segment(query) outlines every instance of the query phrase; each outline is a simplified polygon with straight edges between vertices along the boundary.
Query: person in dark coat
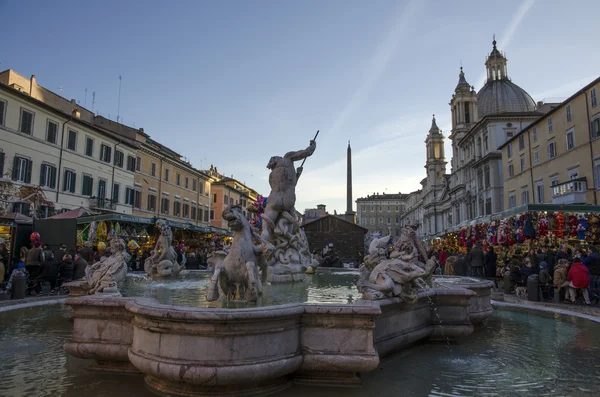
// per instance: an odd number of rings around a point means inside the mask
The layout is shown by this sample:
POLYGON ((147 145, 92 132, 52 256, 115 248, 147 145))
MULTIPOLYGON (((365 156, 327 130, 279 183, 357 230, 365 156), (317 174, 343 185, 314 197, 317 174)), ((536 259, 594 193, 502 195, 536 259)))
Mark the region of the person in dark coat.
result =
POLYGON ((588 251, 588 255, 583 262, 585 266, 589 269, 590 279, 590 289, 589 293, 591 300, 596 302, 600 302, 600 256, 598 250, 596 246, 589 246, 588 251))
POLYGON ((533 265, 529 259, 530 258, 526 258, 524 266, 521 268, 522 282, 527 285, 527 280, 530 275, 535 274, 535 269, 534 271, 533 265))
POLYGON ((538 263, 541 263, 542 261, 547 263, 549 273, 553 276, 554 272, 555 266, 557 262, 554 252, 550 250, 548 245, 544 245, 541 250, 541 251, 538 255, 538 263))
POLYGON ((94 254, 94 253, 89 242, 85 242, 83 247, 79 250, 79 253, 80 257, 88 263, 93 262, 94 254))
POLYGON ((62 283, 67 282, 73 280, 74 272, 74 264, 72 256, 69 254, 65 254, 58 268, 59 270, 58 286, 62 285, 62 283))
POLYGON ((560 245, 560 249, 556 254, 556 260, 565 259, 572 263, 572 256, 570 255, 566 244, 562 244, 560 245))
POLYGON ((25 265, 26 269, 29 274, 30 279, 34 279, 39 273, 40 265, 45 260, 44 256, 43 251, 41 247, 42 243, 40 241, 36 241, 33 248, 27 251, 25 261, 25 265))
POLYGON ((547 300, 552 299, 554 290, 553 285, 553 281, 548 269, 546 262, 541 262, 539 266, 540 267, 539 276, 539 284, 542 294, 542 299, 547 300))
POLYGON ((40 271, 38 276, 34 280, 37 284, 34 290, 39 294, 42 290, 41 282, 45 281, 49 283, 51 289, 55 289, 57 281, 58 275, 58 262, 56 261, 52 252, 50 252, 48 257, 44 259, 46 260, 40 265, 40 271))
POLYGON ((484 256, 485 278, 494 278, 495 280, 496 274, 497 260, 497 256, 494 250, 493 246, 490 246, 489 250, 484 256))
POLYGON ((473 249, 469 252, 468 257, 468 262, 472 273, 471 275, 475 277, 484 277, 484 254, 480 244, 476 243, 473 249))
POLYGON ((187 258, 186 267, 188 269, 199 269, 199 267, 200 263, 198 257, 197 259, 196 254, 197 253, 193 252, 191 253, 190 254, 188 260, 187 258))
POLYGON ((81 254, 76 254, 75 257, 74 263, 73 280, 80 280, 84 278, 85 276, 85 270, 88 266, 88 262, 83 258, 81 254))
POLYGON ((463 254, 459 254, 459 255, 455 262, 454 263, 454 275, 459 276, 467 276, 468 274, 468 266, 467 261, 464 255, 463 254))

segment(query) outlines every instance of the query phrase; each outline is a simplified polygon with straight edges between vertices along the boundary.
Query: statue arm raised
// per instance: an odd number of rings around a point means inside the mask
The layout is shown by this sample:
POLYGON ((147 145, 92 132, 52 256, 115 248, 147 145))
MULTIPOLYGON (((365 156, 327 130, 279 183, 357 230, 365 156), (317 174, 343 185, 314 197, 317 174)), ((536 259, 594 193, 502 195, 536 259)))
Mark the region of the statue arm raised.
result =
POLYGON ((289 159, 293 161, 297 161, 302 160, 312 155, 314 152, 316 148, 316 142, 313 140, 311 140, 309 145, 306 149, 293 152, 289 152, 285 154, 284 158, 289 159))

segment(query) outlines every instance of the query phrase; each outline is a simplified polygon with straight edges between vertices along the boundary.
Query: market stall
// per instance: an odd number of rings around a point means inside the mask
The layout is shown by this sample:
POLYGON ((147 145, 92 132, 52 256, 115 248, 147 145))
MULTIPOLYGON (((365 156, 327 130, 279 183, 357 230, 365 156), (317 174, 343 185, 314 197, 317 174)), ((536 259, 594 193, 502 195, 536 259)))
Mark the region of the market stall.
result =
POLYGON ((4 242, 9 252, 9 256, 11 259, 11 263, 18 259, 18 255, 20 248, 24 246, 28 248, 30 247, 30 242, 29 237, 33 230, 33 219, 20 213, 8 213, 10 214, 0 215, 0 240, 4 242))

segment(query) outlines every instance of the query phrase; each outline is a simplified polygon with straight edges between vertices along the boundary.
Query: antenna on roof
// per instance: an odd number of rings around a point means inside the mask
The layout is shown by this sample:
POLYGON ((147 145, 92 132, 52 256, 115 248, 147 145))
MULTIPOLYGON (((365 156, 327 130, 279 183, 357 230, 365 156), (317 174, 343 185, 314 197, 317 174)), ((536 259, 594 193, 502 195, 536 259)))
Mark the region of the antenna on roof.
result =
POLYGON ((61 86, 58 87, 58 88, 61 93, 63 91, 63 87, 61 86))
POLYGON ((84 107, 87 107, 87 93, 88 89, 86 87, 85 90, 84 105, 84 107))
POLYGON ((119 122, 120 116, 120 107, 121 91, 122 75, 119 75, 119 86, 118 103, 117 116, 117 120, 115 121, 119 122))
POLYGON ((92 94, 92 112, 94 111, 95 105, 95 99, 96 95, 94 91, 92 94))

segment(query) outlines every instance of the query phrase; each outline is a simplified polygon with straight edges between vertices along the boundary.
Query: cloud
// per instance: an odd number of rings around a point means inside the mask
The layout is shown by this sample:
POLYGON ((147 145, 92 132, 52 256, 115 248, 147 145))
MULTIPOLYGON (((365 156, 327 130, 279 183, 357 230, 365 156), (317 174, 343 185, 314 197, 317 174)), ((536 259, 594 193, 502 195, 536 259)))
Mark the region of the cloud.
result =
POLYGON ((543 100, 546 102, 552 102, 560 100, 564 100, 572 95, 583 87, 588 84, 592 81, 598 77, 596 76, 591 76, 572 81, 559 87, 555 87, 532 96, 538 100, 543 100))
MULTIPOLYGON (((506 28, 503 34, 497 40, 501 46, 502 50, 504 50, 509 47, 510 44, 516 31, 529 11, 530 11, 534 4, 536 0, 526 0, 518 7, 510 22, 506 28)), ((478 80, 478 85, 475 87, 481 88, 484 84, 488 74, 485 73, 484 72, 478 80)))
POLYGON ((386 38, 380 44, 374 54, 371 58, 364 74, 362 81, 346 106, 337 118, 330 129, 330 134, 334 135, 346 122, 355 109, 367 99, 371 91, 384 72, 402 37, 403 31, 410 21, 414 21, 416 12, 421 5, 419 0, 413 0, 404 8, 401 14, 397 17, 386 38))

